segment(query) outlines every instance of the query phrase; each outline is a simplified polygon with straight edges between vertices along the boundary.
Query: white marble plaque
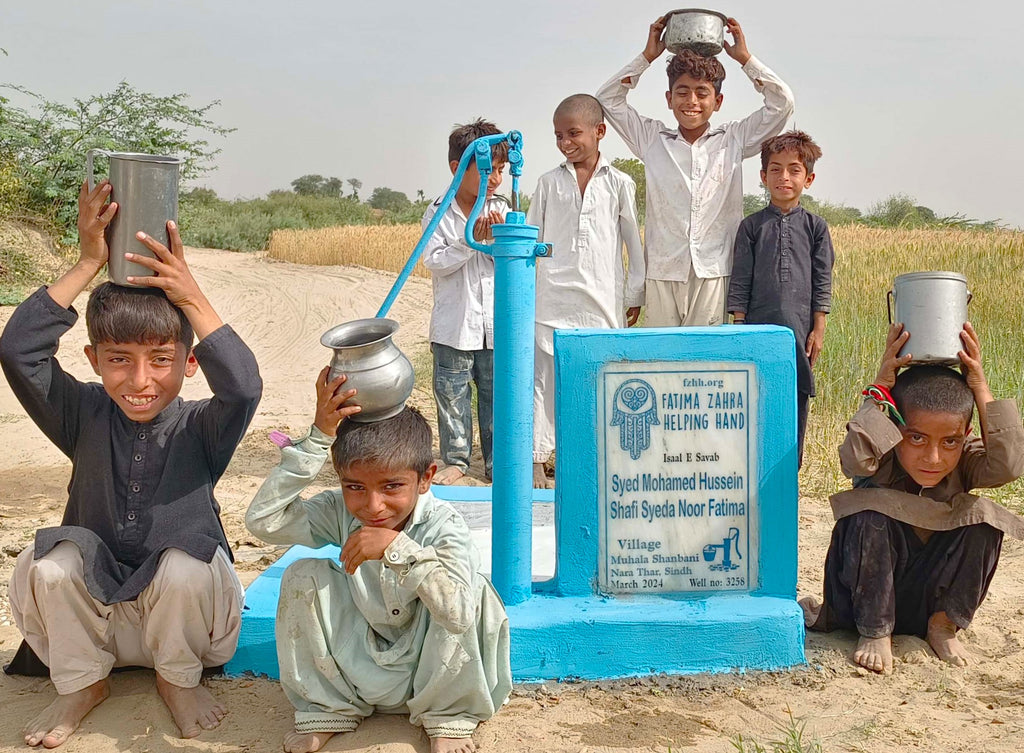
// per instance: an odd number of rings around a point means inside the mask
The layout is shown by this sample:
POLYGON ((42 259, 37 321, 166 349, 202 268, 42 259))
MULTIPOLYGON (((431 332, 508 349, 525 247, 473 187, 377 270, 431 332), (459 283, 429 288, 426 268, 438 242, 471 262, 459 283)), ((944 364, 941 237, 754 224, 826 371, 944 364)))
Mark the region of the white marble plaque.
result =
POLYGON ((756 589, 759 546, 757 484, 757 386, 755 365, 744 363, 673 362, 609 363, 600 372, 598 384, 598 425, 600 530, 599 589, 607 593, 746 591, 756 589))

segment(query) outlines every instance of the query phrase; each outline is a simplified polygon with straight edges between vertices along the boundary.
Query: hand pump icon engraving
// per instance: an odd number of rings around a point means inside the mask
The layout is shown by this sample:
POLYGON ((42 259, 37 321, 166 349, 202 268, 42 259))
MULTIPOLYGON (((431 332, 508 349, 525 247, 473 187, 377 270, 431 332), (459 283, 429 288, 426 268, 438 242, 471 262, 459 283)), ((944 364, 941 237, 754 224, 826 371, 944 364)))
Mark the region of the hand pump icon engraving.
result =
POLYGON ((713 564, 708 568, 713 571, 731 571, 739 568, 738 564, 732 562, 731 553, 734 547, 737 559, 743 559, 738 546, 740 533, 739 528, 731 527, 728 535, 721 544, 708 544, 703 549, 703 555, 705 562, 714 562, 717 556, 716 549, 721 549, 723 553, 723 559, 721 564, 713 564))

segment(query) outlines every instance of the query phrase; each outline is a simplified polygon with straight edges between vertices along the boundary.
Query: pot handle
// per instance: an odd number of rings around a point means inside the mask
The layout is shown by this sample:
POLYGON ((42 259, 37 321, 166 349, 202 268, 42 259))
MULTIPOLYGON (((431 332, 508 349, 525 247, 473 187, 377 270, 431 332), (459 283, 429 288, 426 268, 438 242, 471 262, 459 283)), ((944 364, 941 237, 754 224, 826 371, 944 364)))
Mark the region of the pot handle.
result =
POLYGON ((94 155, 97 154, 108 157, 112 154, 108 151, 100 149, 91 149, 87 151, 86 158, 86 177, 88 189, 91 193, 95 186, 95 180, 93 163, 94 155))
POLYGON ((970 304, 973 298, 973 294, 969 291, 968 290, 966 305, 970 304))
POLYGON ((888 321, 890 325, 893 323, 893 309, 892 305, 893 301, 893 291, 889 290, 886 294, 886 301, 887 307, 888 321))

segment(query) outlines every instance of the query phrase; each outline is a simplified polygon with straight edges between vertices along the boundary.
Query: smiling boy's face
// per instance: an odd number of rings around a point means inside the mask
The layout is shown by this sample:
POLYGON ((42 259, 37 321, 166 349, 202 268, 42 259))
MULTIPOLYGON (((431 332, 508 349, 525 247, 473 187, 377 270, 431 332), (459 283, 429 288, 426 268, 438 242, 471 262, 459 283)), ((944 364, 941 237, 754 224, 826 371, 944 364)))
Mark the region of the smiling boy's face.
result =
POLYGON ((906 424, 901 430, 904 439, 894 448, 899 463, 915 482, 925 488, 935 486, 957 467, 962 454, 969 427, 963 416, 955 414, 916 410, 905 416, 906 424))
POLYGON ((681 134, 689 140, 701 135, 707 128, 712 114, 720 108, 723 101, 723 94, 716 94, 713 82, 694 78, 688 74, 683 74, 676 79, 670 91, 666 92, 666 100, 678 123, 681 134))
POLYGON ((570 163, 574 164, 586 162, 595 158, 599 152, 599 143, 606 133, 606 127, 604 123, 588 123, 586 119, 578 114, 556 114, 553 120, 553 124, 557 147, 570 163))
POLYGON ((350 514, 366 526, 384 528, 392 530, 402 530, 411 516, 420 495, 428 491, 437 466, 432 464, 422 476, 412 469, 393 470, 365 462, 357 462, 344 467, 339 473, 345 505, 350 514))
POLYGON ((760 172, 761 178, 770 195, 773 203, 780 207, 789 208, 797 203, 803 191, 813 183, 815 176, 813 172, 808 172, 804 163, 799 154, 794 150, 786 150, 772 154, 769 158, 767 169, 760 172))
POLYGON ((189 349, 181 342, 152 343, 148 344, 102 342, 85 347, 85 353, 96 374, 100 376, 106 393, 131 421, 150 422, 179 395, 185 377, 195 375, 199 364, 189 349))

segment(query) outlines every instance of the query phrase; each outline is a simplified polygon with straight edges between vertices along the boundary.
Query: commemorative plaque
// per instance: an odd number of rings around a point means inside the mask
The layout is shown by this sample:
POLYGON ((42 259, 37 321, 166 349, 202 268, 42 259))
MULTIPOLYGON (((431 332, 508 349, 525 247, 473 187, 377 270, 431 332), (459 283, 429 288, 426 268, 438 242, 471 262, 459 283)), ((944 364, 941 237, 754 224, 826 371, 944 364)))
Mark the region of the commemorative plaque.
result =
POLYGON ((606 363, 598 379, 598 426, 600 531, 598 588, 605 593, 748 591, 757 589, 758 577, 757 381, 754 364, 694 362, 640 362, 606 363))

